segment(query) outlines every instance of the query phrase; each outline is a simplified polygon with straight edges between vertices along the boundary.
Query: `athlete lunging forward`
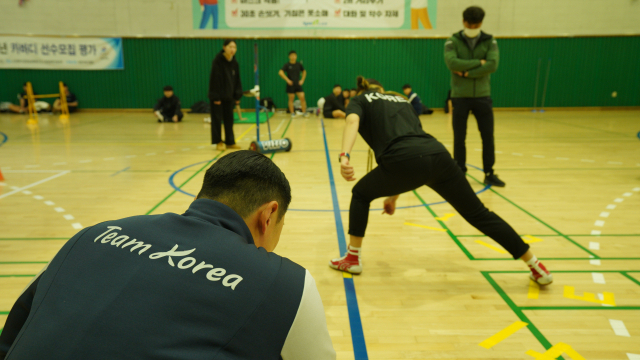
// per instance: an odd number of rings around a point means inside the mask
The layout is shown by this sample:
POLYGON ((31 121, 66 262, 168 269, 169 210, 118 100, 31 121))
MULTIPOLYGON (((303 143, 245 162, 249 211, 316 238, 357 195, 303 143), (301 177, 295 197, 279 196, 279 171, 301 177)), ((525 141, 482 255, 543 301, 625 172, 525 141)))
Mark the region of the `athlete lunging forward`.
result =
POLYGON ((378 166, 362 178, 353 188, 349 216, 349 226, 350 242, 347 254, 340 258, 331 260, 329 266, 335 269, 355 274, 362 273, 361 248, 368 220, 370 204, 374 199, 387 196, 384 202, 384 213, 391 215, 395 212, 396 201, 400 194, 425 185, 431 188, 452 205, 466 221, 504 247, 514 258, 523 260, 531 269, 530 278, 541 285, 550 284, 554 279, 512 227, 496 214, 488 210, 473 191, 464 174, 453 160, 444 146, 433 137, 422 130, 420 121, 410 103, 400 96, 385 94, 382 85, 376 80, 357 77, 358 95, 352 99, 347 108, 346 126, 344 130, 342 152, 339 157, 341 164, 341 175, 348 181, 356 181, 354 169, 350 162, 350 154, 359 133, 374 152, 378 166))

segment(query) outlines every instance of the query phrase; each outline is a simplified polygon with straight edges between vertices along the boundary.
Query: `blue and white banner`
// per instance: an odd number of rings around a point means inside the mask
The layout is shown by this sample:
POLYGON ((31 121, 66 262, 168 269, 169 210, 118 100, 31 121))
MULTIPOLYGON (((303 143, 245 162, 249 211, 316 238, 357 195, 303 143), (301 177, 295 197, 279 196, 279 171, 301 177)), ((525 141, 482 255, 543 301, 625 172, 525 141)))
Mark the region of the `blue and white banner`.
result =
POLYGON ((122 38, 88 38, 54 37, 6 36, 0 36, 0 68, 7 69, 53 69, 76 70, 120 70, 124 69, 122 38))

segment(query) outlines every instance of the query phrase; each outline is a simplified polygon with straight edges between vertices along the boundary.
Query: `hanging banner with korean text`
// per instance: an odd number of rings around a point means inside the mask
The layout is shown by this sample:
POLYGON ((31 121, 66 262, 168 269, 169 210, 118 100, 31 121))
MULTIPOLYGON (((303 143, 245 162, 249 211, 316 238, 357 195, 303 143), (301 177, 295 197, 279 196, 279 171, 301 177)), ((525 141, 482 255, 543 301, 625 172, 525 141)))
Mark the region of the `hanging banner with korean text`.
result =
POLYGON ((77 70, 120 70, 124 69, 122 38, 86 38, 9 36, 0 36, 0 68, 9 69, 54 69, 77 70))
POLYGON ((194 28, 201 29, 242 30, 261 29, 286 30, 309 29, 382 30, 421 29, 426 30, 435 29, 435 15, 437 0, 192 0, 194 8, 194 28))

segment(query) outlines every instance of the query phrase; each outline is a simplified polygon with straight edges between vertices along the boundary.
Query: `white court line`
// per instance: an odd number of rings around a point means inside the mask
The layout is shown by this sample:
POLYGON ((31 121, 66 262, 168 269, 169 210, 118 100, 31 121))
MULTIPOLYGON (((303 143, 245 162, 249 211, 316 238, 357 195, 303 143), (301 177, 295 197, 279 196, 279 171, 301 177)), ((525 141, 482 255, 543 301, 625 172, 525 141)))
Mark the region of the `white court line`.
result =
POLYGON ((605 225, 605 221, 601 220, 597 220, 594 225, 599 227, 603 227, 605 225))
POLYGON ((183 148, 182 151, 189 151, 192 149, 188 148, 183 148))
POLYGON ((600 250, 600 244, 597 242, 589 242, 589 249, 594 250, 600 250))
POLYGON ((592 276, 594 283, 601 284, 606 284, 606 282, 603 274, 601 273, 592 273, 592 276))
POLYGON ((147 153, 146 156, 151 156, 156 155, 156 153, 147 153))
POLYGON ((165 151, 165 153, 172 153, 175 151, 173 150, 167 150, 169 151, 165 151))
POLYGON ((282 126, 286 120, 287 119, 282 119, 280 123, 277 128, 272 132, 277 133, 282 126))
POLYGON ((45 197, 38 195, 33 196, 34 199, 39 200, 43 200, 44 198, 45 197))
POLYGON ((517 156, 523 156, 523 154, 519 153, 512 153, 512 155, 517 156))
POLYGON ((73 220, 74 218, 74 216, 70 214, 66 214, 62 216, 67 220, 73 220))
POLYGON ((133 158, 137 156, 138 155, 129 155, 125 156, 125 158, 133 158))
POLYGON ((630 337, 630 335, 626 327, 623 322, 624 321, 618 320, 609 319, 609 321, 612 327, 615 334, 619 336, 630 337))
POLYGON ((38 164, 36 165, 25 165, 25 168, 36 168, 41 166, 38 164))
POLYGON ((202 149, 206 147, 207 146, 198 146, 197 149, 202 149))
MULTIPOLYGON (((598 293, 597 295, 599 300, 604 301, 604 295, 602 293, 598 293)), ((611 307, 614 305, 608 304, 604 304, 603 302, 602 306, 605 307, 611 307)))
POLYGON ((609 161, 608 164, 618 165, 622 165, 624 163, 620 162, 617 162, 609 161))
POLYGON ((611 215, 610 214, 609 212, 601 212, 600 217, 607 218, 611 215))
POLYGON ((102 160, 107 161, 115 160, 115 158, 113 157, 108 157, 110 158, 105 158, 102 160))
POLYGON ((501 154, 504 152, 500 151, 495 151, 496 154, 501 154))
POLYGON ((634 188, 633 191, 638 192, 640 192, 640 187, 636 187, 638 188, 634 188))
POLYGON ((22 188, 18 188, 12 191, 2 195, 0 195, 0 199, 7 197, 19 192, 36 186, 59 177, 67 174, 71 171, 67 170, 47 178, 31 184, 23 187, 22 188))
POLYGON ((600 235, 601 233, 601 231, 599 230, 592 230, 591 233, 591 235, 600 235))
POLYGON ((43 203, 49 206, 51 206, 55 205, 55 203, 51 201, 46 201, 43 203))
POLYGON ((53 209, 55 210, 55 211, 60 213, 65 211, 64 209, 60 207, 57 207, 53 209))
POLYGON ((601 260, 599 259, 593 259, 595 260, 590 260, 590 264, 593 265, 599 265, 597 266, 601 265, 601 260))
POLYGON ((83 228, 81 224, 79 223, 73 223, 72 226, 74 229, 81 229, 83 228))
POLYGON ((628 197, 633 195, 633 193, 629 192, 625 193, 624 192, 623 196, 628 197))
POLYGON ((15 186, 11 186, 10 189, 14 190, 18 190, 19 188, 15 186))
POLYGON ((3 182, 0 182, 0 186, 6 186, 7 184, 3 182))
POLYGON ((640 355, 636 354, 627 353, 628 359, 631 360, 640 360, 640 355))
POLYGON ((585 162, 587 162, 592 163, 596 161, 588 159, 583 159, 580 161, 585 162))
POLYGON ((625 200, 621 198, 617 198, 613 201, 619 203, 620 203, 624 201, 625 200))
POLYGON ((32 192, 27 190, 26 190, 22 192, 24 195, 32 195, 32 192))
POLYGON ((2 172, 9 173, 59 173, 63 170, 10 170, 6 171, 4 171, 2 172))
POLYGON ((545 158, 545 156, 539 155, 533 155, 533 157, 538 158, 545 158))
POLYGON ((616 205, 612 204, 608 204, 610 205, 607 205, 606 209, 612 210, 616 208, 616 205))

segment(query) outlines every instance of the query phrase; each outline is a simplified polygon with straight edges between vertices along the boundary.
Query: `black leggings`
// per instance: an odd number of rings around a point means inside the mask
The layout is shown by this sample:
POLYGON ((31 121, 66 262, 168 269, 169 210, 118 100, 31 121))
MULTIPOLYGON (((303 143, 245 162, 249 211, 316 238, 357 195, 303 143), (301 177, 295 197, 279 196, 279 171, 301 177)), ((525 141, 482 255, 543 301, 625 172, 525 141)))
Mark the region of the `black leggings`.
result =
POLYGON ((234 120, 234 111, 236 103, 235 101, 223 100, 220 105, 214 104, 214 101, 211 101, 211 143, 216 144, 222 142, 221 129, 222 124, 224 124, 225 140, 226 145, 235 145, 235 139, 233 130, 234 120))
POLYGON ((430 187, 451 204, 460 215, 473 226, 497 242, 503 247, 516 259, 524 255, 529 248, 511 226, 496 214, 488 210, 473 191, 464 174, 451 157, 449 153, 442 153, 389 163, 383 162, 360 180, 352 189, 352 197, 349 216, 349 235, 364 237, 369 215, 370 203, 377 198, 396 195, 413 190, 423 185, 430 187))

